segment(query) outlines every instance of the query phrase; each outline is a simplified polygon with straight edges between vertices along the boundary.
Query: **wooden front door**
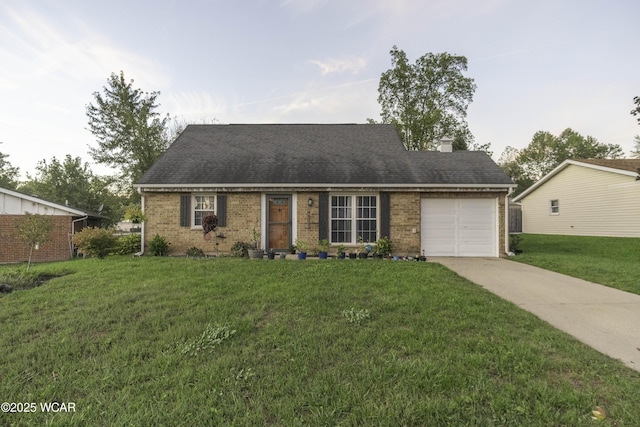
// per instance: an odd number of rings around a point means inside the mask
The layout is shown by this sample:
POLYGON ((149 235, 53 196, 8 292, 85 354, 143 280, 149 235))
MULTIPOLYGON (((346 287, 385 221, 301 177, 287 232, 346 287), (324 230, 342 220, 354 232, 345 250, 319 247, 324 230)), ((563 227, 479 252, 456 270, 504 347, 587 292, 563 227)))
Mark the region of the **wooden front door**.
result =
POLYGON ((268 203, 268 216, 267 220, 268 232, 268 249, 283 251, 288 250, 291 244, 291 195, 273 195, 267 197, 268 203))

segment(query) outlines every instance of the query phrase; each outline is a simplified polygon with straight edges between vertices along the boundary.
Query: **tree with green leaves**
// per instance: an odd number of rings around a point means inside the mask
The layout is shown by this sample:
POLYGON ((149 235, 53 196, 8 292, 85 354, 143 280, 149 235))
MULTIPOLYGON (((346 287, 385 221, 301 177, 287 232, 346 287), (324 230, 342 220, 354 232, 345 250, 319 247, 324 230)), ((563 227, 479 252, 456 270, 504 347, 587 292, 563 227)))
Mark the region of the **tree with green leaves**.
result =
MULTIPOLYGON (((640 158, 640 135, 636 135, 634 138, 634 147, 632 151, 631 150, 631 155, 636 158, 640 158)), ((640 124, 640 96, 636 96, 634 99, 635 108, 630 112, 631 115, 638 116, 638 124, 640 124)))
POLYGON ((35 178, 27 174, 28 180, 20 187, 21 191, 36 195, 44 199, 60 204, 101 214, 109 218, 112 224, 121 219, 127 202, 127 197, 117 194, 116 182, 114 178, 95 176, 87 163, 83 163, 80 157, 73 157, 68 154, 62 162, 55 157, 48 161, 44 160, 38 161, 35 178))
POLYGON ((499 164, 518 186, 515 195, 519 194, 531 185, 558 166, 567 159, 607 158, 620 158, 624 156, 624 152, 619 145, 601 143, 591 136, 583 136, 569 128, 562 132, 559 136, 555 136, 548 132, 540 131, 535 133, 530 143, 525 149, 517 150, 509 146, 502 154, 499 164))
POLYGON ((632 157, 640 159, 640 135, 636 135, 634 138, 634 147, 631 151, 631 153, 632 157))
POLYGON ((378 101, 382 108, 381 117, 383 123, 391 123, 395 125, 407 149, 412 150, 427 150, 435 148, 438 141, 444 137, 458 138, 468 145, 472 144, 473 138, 466 122, 467 107, 471 103, 476 87, 473 79, 462 75, 467 69, 467 57, 442 53, 436 54, 428 53, 417 59, 414 64, 410 63, 405 52, 394 46, 390 52, 391 56, 392 68, 382 74, 378 88, 379 94, 378 101))
POLYGON ((29 250, 29 255, 27 267, 27 272, 29 271, 32 258, 33 250, 38 249, 39 245, 45 243, 49 240, 52 227, 51 217, 37 214, 24 213, 26 214, 14 222, 18 238, 28 246, 29 250))
POLYGON ((635 96, 634 99, 635 108, 630 112, 631 115, 638 116, 637 120, 640 125, 640 96, 635 96))
POLYGON ((159 106, 157 99, 161 92, 148 93, 133 87, 133 80, 126 81, 122 71, 119 75, 112 73, 108 80, 107 86, 103 87, 103 93, 94 92, 94 102, 86 107, 89 129, 96 138, 99 147, 90 147, 90 154, 97 163, 104 164, 119 170, 121 178, 129 183, 133 183, 143 175, 166 149, 169 144, 167 125, 170 120, 169 115, 162 116, 156 111, 159 106))
POLYGON ((18 184, 19 170, 17 167, 13 167, 7 159, 9 156, 0 152, 0 187, 2 188, 14 190, 16 189, 18 184))

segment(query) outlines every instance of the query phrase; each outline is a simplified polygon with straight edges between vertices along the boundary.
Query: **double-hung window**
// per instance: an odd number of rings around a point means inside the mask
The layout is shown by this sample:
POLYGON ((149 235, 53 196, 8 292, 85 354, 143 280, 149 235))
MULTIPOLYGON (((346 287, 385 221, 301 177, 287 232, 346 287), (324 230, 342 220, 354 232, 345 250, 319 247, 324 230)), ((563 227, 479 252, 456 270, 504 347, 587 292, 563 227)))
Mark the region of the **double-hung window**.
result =
POLYGON ((553 215, 558 215, 559 213, 559 201, 556 199, 552 200, 550 200, 550 214, 553 215))
POLYGON ((216 198, 215 195, 194 195, 192 200, 193 212, 192 223, 191 221, 192 227, 201 227, 203 218, 209 214, 216 212, 215 205, 216 198))
POLYGON ((330 224, 331 230, 330 234, 332 243, 340 243, 355 244, 361 240, 364 242, 375 242, 377 239, 377 210, 378 206, 377 196, 373 195, 358 196, 354 195, 332 195, 330 198, 330 224))

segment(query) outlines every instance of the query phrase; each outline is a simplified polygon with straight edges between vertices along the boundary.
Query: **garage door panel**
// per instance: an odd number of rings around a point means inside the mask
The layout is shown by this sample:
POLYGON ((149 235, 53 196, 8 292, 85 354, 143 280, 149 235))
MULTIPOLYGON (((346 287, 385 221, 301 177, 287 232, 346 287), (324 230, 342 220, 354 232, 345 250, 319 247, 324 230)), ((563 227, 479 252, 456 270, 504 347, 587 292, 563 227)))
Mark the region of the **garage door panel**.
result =
POLYGON ((421 219, 421 239, 422 249, 427 256, 496 256, 496 208, 495 199, 484 198, 472 199, 432 199, 424 198, 421 203, 422 210, 421 219))

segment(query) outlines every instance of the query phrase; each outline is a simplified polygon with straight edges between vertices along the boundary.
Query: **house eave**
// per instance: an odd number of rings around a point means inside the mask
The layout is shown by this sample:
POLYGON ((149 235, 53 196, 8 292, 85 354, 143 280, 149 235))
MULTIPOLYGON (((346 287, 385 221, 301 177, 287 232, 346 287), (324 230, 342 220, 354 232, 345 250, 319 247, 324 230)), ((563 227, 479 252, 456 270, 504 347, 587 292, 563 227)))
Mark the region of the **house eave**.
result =
POLYGON ((4 188, 0 188, 0 192, 8 195, 14 197, 25 200, 35 204, 39 204, 56 210, 64 212, 70 216, 79 217, 87 215, 87 212, 82 211, 71 207, 48 201, 35 196, 31 196, 20 192, 11 190, 4 188))
POLYGON ((301 184, 287 183, 280 184, 270 183, 236 183, 222 184, 136 184, 139 193, 174 192, 259 192, 326 191, 342 191, 346 190, 359 191, 434 191, 506 191, 516 186, 513 184, 379 184, 357 183, 342 184, 310 183, 301 184))
POLYGON ((526 190, 513 199, 514 202, 518 202, 527 196, 568 166, 572 165, 618 174, 636 178, 639 176, 637 172, 603 166, 569 159, 565 161, 539 180, 526 190))

